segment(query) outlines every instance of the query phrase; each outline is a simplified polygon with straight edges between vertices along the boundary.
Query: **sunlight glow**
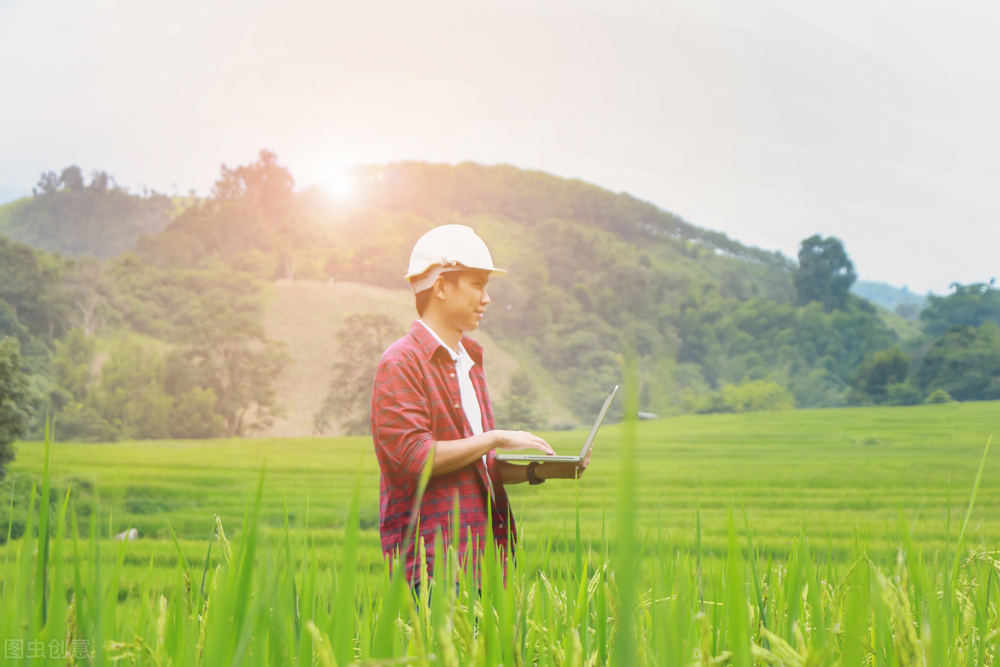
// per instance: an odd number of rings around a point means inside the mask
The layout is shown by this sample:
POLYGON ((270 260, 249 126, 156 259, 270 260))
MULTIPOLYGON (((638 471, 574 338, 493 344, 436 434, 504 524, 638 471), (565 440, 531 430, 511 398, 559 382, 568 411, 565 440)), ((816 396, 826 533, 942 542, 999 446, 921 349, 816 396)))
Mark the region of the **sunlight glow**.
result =
POLYGON ((358 184, 354 174, 344 171, 334 175, 324 186, 324 188, 330 196, 337 200, 346 201, 354 199, 358 193, 358 184))

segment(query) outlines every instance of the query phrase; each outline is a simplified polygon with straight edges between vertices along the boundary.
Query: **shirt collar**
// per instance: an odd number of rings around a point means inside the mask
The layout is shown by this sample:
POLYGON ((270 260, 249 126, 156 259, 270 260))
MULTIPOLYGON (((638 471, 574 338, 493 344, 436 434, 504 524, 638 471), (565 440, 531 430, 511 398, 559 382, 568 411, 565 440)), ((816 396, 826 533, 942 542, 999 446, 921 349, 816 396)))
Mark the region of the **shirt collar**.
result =
POLYGON ((460 339, 457 352, 448 346, 438 335, 438 334, 421 320, 417 320, 435 340, 439 345, 445 349, 453 361, 459 361, 459 359, 463 357, 468 359, 473 365, 475 363, 465 349, 460 339))
MULTIPOLYGON (((415 320, 411 326, 410 333, 415 339, 428 358, 432 358, 438 349, 443 349, 450 359, 456 360, 456 353, 443 343, 438 335, 420 320, 415 320)), ((460 347, 464 349, 473 364, 482 365, 483 353, 482 347, 478 342, 464 335, 460 342, 460 347)))

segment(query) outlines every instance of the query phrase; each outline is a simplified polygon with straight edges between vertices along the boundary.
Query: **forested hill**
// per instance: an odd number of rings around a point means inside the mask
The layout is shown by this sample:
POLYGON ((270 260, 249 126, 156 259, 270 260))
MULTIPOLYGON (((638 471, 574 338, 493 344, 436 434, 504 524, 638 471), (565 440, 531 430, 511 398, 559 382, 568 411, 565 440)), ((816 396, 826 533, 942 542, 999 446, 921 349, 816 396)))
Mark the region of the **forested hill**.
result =
MULTIPOLYGON (((91 211, 116 200, 137 207, 134 216, 107 217, 117 243, 132 234, 132 249, 105 260, 66 259, 0 238, 0 338, 16 337, 39 399, 34 408, 36 429, 50 412, 70 437, 203 437, 260 433, 363 432, 372 369, 383 348, 400 334, 411 297, 402 279, 413 243, 427 230, 444 223, 469 224, 487 241, 497 264, 510 272, 489 284, 492 300, 481 330, 495 343, 503 371, 492 375, 500 425, 511 427, 578 425, 591 419, 610 385, 620 381, 625 358, 634 353, 640 368, 640 410, 661 415, 832 406, 854 403, 912 403, 944 395, 967 399, 1000 397, 1000 300, 992 286, 972 286, 931 302, 919 319, 927 334, 902 341, 868 302, 848 293, 857 276, 841 242, 816 236, 803 240, 798 263, 776 253, 744 246, 720 233, 702 230, 650 204, 576 180, 502 166, 403 163, 360 168, 353 197, 337 200, 318 188, 297 189, 291 172, 266 150, 252 164, 223 168, 209 197, 185 202, 158 233, 147 214, 174 202, 149 196, 135 197, 97 177, 86 185, 75 171, 44 175, 33 198, 0 212, 0 224, 56 209, 91 211), (336 325, 323 327, 329 348, 314 336, 308 345, 280 325, 300 306, 329 313, 336 325), (282 378, 311 378, 306 389, 282 378), (296 414, 293 430, 280 425, 296 414), (981 372, 963 373, 970 363, 981 372)), ((57 226, 75 218, 94 222, 87 238, 102 239, 98 217, 48 217, 57 226)), ((97 257, 115 254, 115 244, 87 249, 97 257)))
POLYGON ((852 292, 885 309, 913 321, 927 305, 928 301, 927 296, 922 296, 909 291, 908 287, 898 288, 885 283, 859 280, 851 288, 852 292))
POLYGON ((690 224, 673 214, 625 193, 616 194, 581 180, 560 178, 544 172, 520 169, 506 165, 486 166, 468 162, 457 165, 405 162, 359 169, 356 174, 365 199, 387 210, 414 213, 433 218, 453 211, 465 216, 490 215, 524 223, 553 219, 571 220, 597 227, 632 242, 669 238, 681 243, 695 242, 714 252, 749 261, 773 266, 781 270, 791 270, 795 263, 778 253, 746 246, 719 232, 707 230, 690 224))
POLYGON ((166 226, 177 211, 177 206, 166 195, 147 191, 141 194, 133 194, 118 185, 106 172, 95 172, 87 184, 79 167, 73 166, 63 169, 60 175, 50 172, 43 173, 32 196, 0 206, 0 235, 42 249, 56 252, 69 257, 87 256, 104 258, 117 256, 132 247, 140 236, 156 234, 166 226))

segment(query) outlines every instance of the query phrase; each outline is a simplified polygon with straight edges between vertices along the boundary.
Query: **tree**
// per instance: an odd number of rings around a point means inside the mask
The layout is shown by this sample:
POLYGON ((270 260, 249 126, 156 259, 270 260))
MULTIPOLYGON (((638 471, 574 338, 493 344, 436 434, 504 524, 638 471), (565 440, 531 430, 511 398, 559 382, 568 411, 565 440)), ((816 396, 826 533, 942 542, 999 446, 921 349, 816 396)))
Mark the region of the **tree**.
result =
POLYGON ((8 241, 0 236, 0 298, 8 302, 12 307, 16 316, 23 321, 24 310, 38 300, 40 283, 38 262, 35 251, 27 245, 8 241))
POLYGON ((940 389, 945 391, 956 401, 1000 399, 1000 329, 994 323, 987 323, 977 328, 966 325, 953 325, 942 337, 935 341, 923 359, 916 376, 918 385, 925 394, 930 394, 940 389))
POLYGON ((48 408, 53 412, 52 427, 60 440, 82 440, 104 442, 119 438, 120 430, 98 414, 88 397, 91 390, 97 382, 93 376, 92 365, 96 350, 96 341, 88 337, 79 328, 71 328, 63 339, 55 343, 55 353, 50 362, 49 371, 51 386, 48 392, 48 408))
POLYGON ((30 420, 32 397, 27 377, 23 370, 19 344, 16 338, 8 337, 0 341, 0 480, 6 475, 6 466, 14 457, 13 443, 27 431, 30 420))
POLYGON ((333 420, 338 420, 343 424, 349 436, 370 433, 370 403, 373 379, 382 354, 389 345, 404 333, 397 321, 380 313, 366 312, 347 315, 336 335, 340 350, 341 361, 333 365, 331 382, 324 402, 314 417, 314 432, 321 434, 331 429, 333 420))
POLYGON ((120 437, 143 439, 168 438, 173 402, 164 389, 165 370, 164 361, 161 355, 127 339, 120 339, 115 342, 108 359, 101 368, 100 379, 87 394, 86 405, 92 408, 101 419, 112 425, 120 437))
POLYGON ((64 261, 57 256, 33 249, 27 245, 9 240, 0 235, 0 300, 6 301, 12 308, 16 317, 33 335, 50 339, 54 338, 64 319, 65 304, 63 291, 60 287, 64 261))
POLYGON ((928 336, 937 337, 945 333, 951 326, 960 324, 975 327, 991 322, 1000 326, 1000 291, 989 285, 980 283, 967 285, 952 283, 953 294, 943 297, 929 295, 929 306, 919 314, 924 330, 928 336))
POLYGON ((877 404, 885 403, 888 399, 890 386, 905 382, 910 371, 911 361, 898 345, 891 348, 869 353, 851 378, 852 393, 849 400, 853 403, 864 403, 873 402, 877 404))
POLYGON ((33 188, 33 194, 35 197, 52 194, 58 191, 59 187, 59 177, 52 171, 43 172, 37 184, 36 188, 33 188))
POLYGON ((13 337, 17 339, 19 343, 26 370, 31 374, 39 373, 44 374, 50 352, 48 347, 40 340, 31 334, 29 330, 19 321, 10 305, 4 301, 0 299, 0 338, 13 337))
POLYGON ((287 359, 281 344, 266 338, 263 327, 263 297, 259 283, 248 275, 226 270, 183 271, 181 285, 193 295, 176 319, 174 336, 185 348, 168 360, 166 387, 171 396, 181 396, 196 387, 212 391, 216 398, 215 412, 223 418, 226 436, 239 437, 269 427, 282 412, 277 402, 275 383, 287 359))
POLYGON ((177 439, 201 439, 217 437, 224 433, 225 425, 223 418, 215 412, 217 399, 212 389, 194 388, 174 398, 174 409, 171 415, 169 427, 170 437, 177 439))
POLYGON ((530 375, 523 368, 519 368, 511 374, 510 383, 510 389, 496 419, 505 428, 513 430, 535 430, 538 426, 538 420, 534 410, 536 394, 530 375))
POLYGON ((81 170, 77 165, 73 165, 64 169, 61 174, 59 180, 64 187, 74 192, 82 191, 84 188, 84 178, 81 170))
POLYGON ((91 175, 91 182, 89 186, 92 189, 102 193, 108 190, 113 183, 113 178, 108 175, 106 171, 100 171, 94 170, 91 175))
POLYGON ((85 258, 72 263, 64 278, 64 286, 73 306, 74 317, 71 318, 71 323, 83 330, 84 334, 89 337, 95 332, 100 324, 109 301, 110 284, 105 273, 103 262, 92 258, 85 258))
MULTIPOLYGON (((257 271, 270 263, 274 270, 264 277, 294 279, 297 272, 302 276, 320 278, 323 259, 328 255, 329 233, 315 222, 320 213, 308 201, 304 204, 294 191, 294 180, 287 168, 278 164, 276 154, 262 149, 259 159, 250 164, 233 168, 224 165, 213 189, 213 197, 202 205, 190 207, 175 218, 163 234, 142 240, 136 247, 138 252, 154 265, 166 268, 190 268, 215 255, 231 266, 257 271)), ((372 229, 362 228, 366 236, 372 235, 372 229)))
POLYGON ((849 289, 857 278, 854 267, 839 239, 831 237, 825 239, 817 234, 802 241, 798 255, 799 265, 793 272, 793 280, 797 294, 797 303, 802 306, 814 301, 821 302, 827 312, 846 309, 849 298, 849 289))
POLYGON ((85 400, 91 380, 91 365, 97 345, 78 328, 72 328, 63 340, 55 342, 56 351, 51 361, 50 373, 54 386, 51 396, 53 406, 57 411, 68 405, 81 403, 85 400))
POLYGON ((256 162, 249 165, 232 168, 222 165, 220 177, 212 188, 215 199, 222 202, 242 202, 261 212, 267 221, 271 223, 278 222, 289 213, 293 206, 294 179, 288 169, 277 164, 277 154, 266 149, 262 149, 256 162))

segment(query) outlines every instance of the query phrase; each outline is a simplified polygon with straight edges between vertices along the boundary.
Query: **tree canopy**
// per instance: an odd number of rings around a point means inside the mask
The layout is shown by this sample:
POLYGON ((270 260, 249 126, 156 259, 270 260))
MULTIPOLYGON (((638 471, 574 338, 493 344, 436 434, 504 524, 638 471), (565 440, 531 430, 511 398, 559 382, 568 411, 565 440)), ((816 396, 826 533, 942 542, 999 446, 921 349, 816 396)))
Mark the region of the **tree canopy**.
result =
POLYGON ((980 283, 965 285, 952 283, 953 293, 943 297, 930 295, 928 307, 920 313, 920 320, 926 333, 934 337, 941 336, 953 325, 962 324, 974 327, 991 322, 1000 326, 1000 290, 994 289, 992 282, 988 285, 980 283))
POLYGON ((925 394, 944 389, 954 400, 1000 400, 1000 327, 990 322, 978 327, 974 327, 964 324, 953 325, 945 334, 935 341, 925 356, 916 376, 916 380, 925 394))
POLYGON ((314 418, 314 428, 316 433, 322 434, 330 429, 333 421, 340 421, 349 435, 370 434, 370 404, 372 383, 379 360, 387 347, 405 333, 396 321, 383 314, 374 312, 348 314, 336 336, 340 351, 340 361, 331 366, 332 377, 325 400, 314 418))
POLYGON ((798 255, 799 265, 792 274, 797 296, 797 303, 802 306, 814 301, 821 302, 827 312, 846 308, 849 297, 850 288, 857 278, 854 267, 845 250, 841 241, 835 237, 823 238, 817 234, 802 241, 798 255))
POLYGON ((32 197, 22 201, 4 215, 0 214, 0 233, 26 244, 73 257, 87 256, 103 258, 115 256, 127 250, 143 235, 155 235, 165 227, 175 212, 175 204, 165 195, 148 191, 141 195, 132 194, 115 183, 114 179, 105 172, 95 171, 87 185, 79 167, 72 166, 63 170, 60 177, 49 171, 42 175, 32 197))
POLYGON ((263 279, 324 278, 323 267, 328 258, 331 236, 320 228, 313 216, 307 214, 308 200, 295 196, 293 178, 288 169, 278 164, 275 153, 262 149, 258 159, 249 165, 232 168, 222 165, 220 177, 215 184, 212 197, 183 211, 158 236, 141 239, 134 248, 141 258, 163 269, 195 268, 217 257, 233 268, 250 272, 263 279))
POLYGON ((868 353, 860 366, 856 369, 851 378, 852 393, 851 402, 880 404, 889 401, 891 385, 906 382, 911 366, 911 359, 897 344, 891 348, 868 353))
POLYGON ((32 397, 26 374, 22 367, 22 360, 17 339, 12 337, 0 339, 0 480, 4 477, 7 465, 14 457, 13 443, 26 432, 30 421, 32 397))

